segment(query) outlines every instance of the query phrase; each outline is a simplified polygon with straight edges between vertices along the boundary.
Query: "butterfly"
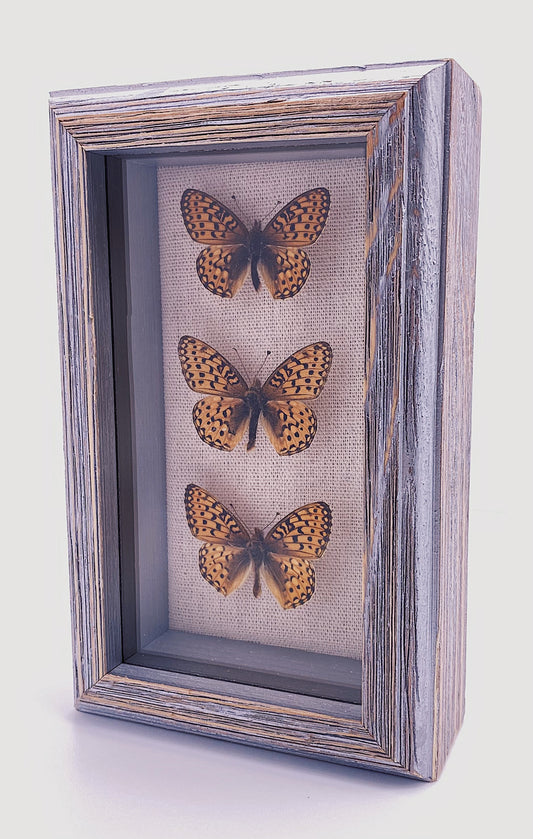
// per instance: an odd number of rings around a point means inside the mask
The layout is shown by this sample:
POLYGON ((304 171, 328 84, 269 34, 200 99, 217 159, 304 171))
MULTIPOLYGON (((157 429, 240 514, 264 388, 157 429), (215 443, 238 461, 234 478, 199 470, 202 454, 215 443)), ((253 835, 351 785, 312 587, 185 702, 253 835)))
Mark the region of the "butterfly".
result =
POLYGON ((197 433, 204 442, 215 448, 231 452, 239 442, 248 426, 249 432, 247 451, 254 447, 260 417, 271 442, 279 455, 292 455, 309 447, 317 430, 316 414, 302 400, 313 399, 319 396, 325 384, 332 361, 332 349, 327 342, 321 341, 299 349, 276 368, 262 386, 256 377, 250 387, 236 368, 212 347, 195 337, 184 336, 179 340, 178 353, 186 383, 195 392, 207 395, 193 406, 193 420, 197 433))
POLYGON ((193 536, 204 543, 199 552, 199 565, 201 576, 225 597, 241 586, 252 568, 254 572, 253 596, 257 598, 261 592, 261 572, 269 588, 283 609, 293 608, 308 601, 315 591, 315 573, 310 561, 320 558, 327 547, 331 531, 332 517, 330 507, 323 501, 303 505, 283 518, 269 530, 266 536, 257 527, 251 534, 237 517, 205 490, 190 483, 185 490, 185 507, 188 525, 193 536))
POLYGON ((199 279, 210 292, 229 299, 237 293, 244 281, 250 264, 252 281, 255 289, 259 290, 261 277, 274 299, 287 299, 298 293, 306 281, 310 271, 310 260, 302 247, 314 244, 324 228, 330 207, 330 195, 328 189, 320 187, 308 191, 296 197, 282 208, 262 231, 260 222, 255 221, 250 231, 235 214, 215 198, 199 190, 185 189, 181 199, 181 211, 186 229, 193 240, 205 246, 195 262, 199 279))

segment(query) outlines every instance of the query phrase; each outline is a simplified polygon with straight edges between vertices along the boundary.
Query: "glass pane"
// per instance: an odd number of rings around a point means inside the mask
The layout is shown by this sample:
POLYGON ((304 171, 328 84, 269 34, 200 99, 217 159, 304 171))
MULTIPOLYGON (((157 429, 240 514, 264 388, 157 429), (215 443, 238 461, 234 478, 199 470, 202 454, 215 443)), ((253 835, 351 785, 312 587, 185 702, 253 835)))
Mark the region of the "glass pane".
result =
POLYGON ((155 666, 358 702, 362 648, 362 572, 364 541, 364 414, 366 171, 364 148, 355 146, 170 156, 123 160, 119 178, 110 166, 109 189, 122 189, 123 218, 110 221, 111 249, 124 248, 123 270, 112 273, 119 439, 131 438, 131 471, 120 476, 123 573, 136 602, 126 607, 126 649, 136 660, 155 666), (227 597, 221 593, 233 578, 238 581, 250 573, 227 597), (296 509, 301 511, 280 529, 275 525, 296 509), (183 499, 190 484, 206 491, 188 490, 188 516, 183 499), (238 286, 243 283, 233 297, 220 296, 238 286), (297 604, 292 608, 282 608, 278 600, 297 604), (199 539, 190 531, 197 522, 199 539), (312 189, 312 196, 293 201, 312 189), (269 378, 280 364, 281 374, 269 378))

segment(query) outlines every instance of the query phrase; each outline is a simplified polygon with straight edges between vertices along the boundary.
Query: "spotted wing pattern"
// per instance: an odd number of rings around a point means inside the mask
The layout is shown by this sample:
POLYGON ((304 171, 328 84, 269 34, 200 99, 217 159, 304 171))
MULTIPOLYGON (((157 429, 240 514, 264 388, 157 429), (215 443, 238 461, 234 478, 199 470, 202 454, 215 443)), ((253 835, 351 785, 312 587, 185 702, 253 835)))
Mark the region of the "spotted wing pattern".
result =
POLYGON ((178 353, 184 377, 188 385, 193 391, 205 394, 217 394, 243 398, 248 388, 247 383, 238 371, 230 362, 214 349, 204 342, 191 336, 183 336, 180 340, 178 346, 178 353))
POLYGON ((317 420, 313 410, 299 400, 279 401, 274 400, 266 403, 263 408, 262 423, 269 438, 278 454, 282 456, 295 454, 308 448, 313 440, 317 429, 317 420))
POLYGON ((285 555, 277 555, 270 553, 263 566, 263 575, 268 587, 283 609, 294 608, 308 601, 314 593, 315 587, 315 572, 310 562, 306 558, 293 557, 285 555))
POLYGON ((188 233, 194 241, 208 245, 198 256, 196 264, 198 276, 205 287, 212 293, 225 298, 231 298, 236 294, 245 279, 249 263, 249 252, 247 244, 249 234, 246 227, 231 210, 211 196, 199 190, 186 189, 181 197, 181 209, 184 223, 188 233))
POLYGON ((201 251, 196 262, 197 272, 202 284, 212 293, 224 298, 233 298, 245 281, 249 263, 249 253, 248 248, 242 245, 232 246, 222 246, 217 244, 208 246, 201 251))
POLYGON ((251 234, 242 221, 227 207, 215 198, 200 190, 186 189, 181 197, 181 211, 186 230, 194 241, 207 246, 199 254, 196 264, 198 276, 205 287, 213 294, 227 298, 235 296, 245 280, 253 250, 258 263, 258 272, 275 299, 287 299, 297 294, 305 283, 310 271, 310 261, 302 246, 312 245, 321 234, 327 220, 330 204, 330 194, 326 188, 319 187, 309 190, 290 201, 271 220, 262 233, 258 222, 251 234))
MULTIPOLYGON (((310 561, 321 557, 328 544, 331 528, 331 510, 325 502, 317 502, 303 506, 292 512, 271 528, 264 541, 264 552, 262 556, 262 570, 265 581, 283 609, 294 608, 308 601, 315 591, 315 573, 310 561)), ((204 543, 199 551, 199 566, 202 577, 224 596, 229 595, 243 583, 254 563, 251 538, 244 525, 215 498, 199 486, 191 484, 186 487, 185 502, 187 521, 192 534, 204 543)), ((259 564, 255 570, 254 595, 258 596, 260 592, 259 577, 259 564)))
POLYGON ((301 289, 307 280, 310 270, 310 261, 304 250, 300 249, 267 245, 263 247, 258 267, 261 278, 269 290, 274 299, 286 299, 295 296, 301 289))
POLYGON ((224 596, 228 596, 242 584, 248 575, 252 564, 246 550, 218 544, 203 544, 199 553, 199 566, 202 577, 224 596))
POLYGON ((327 546, 331 531, 332 517, 330 508, 324 501, 308 504, 293 511, 272 528, 265 538, 265 543, 268 551, 274 554, 315 559, 320 558, 327 546))
POLYGON ((193 408, 193 421, 197 432, 202 441, 214 448, 226 451, 231 451, 238 445, 248 425, 249 417, 249 408, 243 400, 221 396, 207 396, 197 402, 193 408))
POLYGON ((185 508, 188 525, 194 537, 204 542, 238 548, 244 547, 249 542, 250 537, 244 525, 215 498, 197 485, 189 484, 185 492, 185 508))
POLYGON ((318 238, 322 232, 326 223, 330 206, 330 192, 325 188, 314 188, 296 197, 281 209, 266 226, 263 234, 265 243, 270 245, 291 246, 299 247, 313 244, 318 238))
POLYGON ((248 237, 248 230, 235 214, 219 201, 206 193, 195 189, 186 189, 183 194, 181 200, 181 210, 184 223, 187 230, 192 239, 202 244, 244 244, 248 237))
POLYGON ((319 396, 325 384, 331 365, 333 355, 331 347, 327 342, 321 341, 307 346, 295 352, 274 370, 262 387, 263 394, 267 400, 277 400, 287 397, 294 400, 313 399, 319 396))
POLYGON ((279 455, 291 455, 307 449, 313 440, 317 429, 317 420, 313 410, 300 400, 313 399, 319 396, 327 379, 332 360, 332 350, 328 342, 317 342, 297 351, 276 368, 262 387, 262 393, 266 401, 263 407, 262 422, 270 439, 279 455))

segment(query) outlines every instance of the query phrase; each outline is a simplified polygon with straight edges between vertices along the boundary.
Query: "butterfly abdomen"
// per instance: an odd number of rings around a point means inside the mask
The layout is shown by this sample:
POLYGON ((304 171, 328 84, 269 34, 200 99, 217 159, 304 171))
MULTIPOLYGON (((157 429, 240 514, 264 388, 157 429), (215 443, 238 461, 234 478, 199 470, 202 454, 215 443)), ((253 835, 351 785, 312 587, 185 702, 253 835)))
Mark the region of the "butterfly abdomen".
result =
POLYGON ((248 248, 249 248, 251 267, 250 266, 252 282, 255 289, 257 292, 260 287, 260 279, 258 271, 258 263, 261 255, 261 251, 263 243, 263 235, 261 229, 260 223, 256 221, 253 226, 250 232, 248 248))
POLYGON ((247 447, 248 452, 255 446, 258 424, 265 400, 262 394, 260 382, 256 380, 248 392, 245 398, 246 403, 250 412, 249 419, 249 437, 247 447))
POLYGON ((257 599, 261 593, 261 587, 260 570, 265 560, 266 552, 262 531, 256 528, 253 536, 248 545, 248 555, 253 564, 254 573, 253 596, 257 599))

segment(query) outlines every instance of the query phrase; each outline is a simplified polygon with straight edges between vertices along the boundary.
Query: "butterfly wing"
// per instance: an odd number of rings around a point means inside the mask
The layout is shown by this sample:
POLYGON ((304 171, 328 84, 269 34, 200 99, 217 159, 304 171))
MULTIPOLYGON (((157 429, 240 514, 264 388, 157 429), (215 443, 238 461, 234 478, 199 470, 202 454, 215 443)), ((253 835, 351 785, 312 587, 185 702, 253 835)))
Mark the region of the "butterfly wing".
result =
POLYGON ((266 548, 269 553, 297 558, 317 559, 321 557, 327 546, 331 532, 332 516, 330 507, 324 502, 317 502, 305 505, 293 511, 285 517, 270 530, 265 539, 266 548))
POLYGON ((302 247, 312 244, 316 241, 322 232, 326 223, 330 206, 330 192, 325 188, 314 188, 296 197, 282 208, 272 219, 264 229, 263 234, 265 243, 270 245, 302 247))
POLYGON ((189 387, 196 392, 209 395, 197 402, 193 409, 193 421, 197 432, 202 441, 215 448, 231 452, 241 439, 246 429, 249 417, 249 408, 244 398, 248 388, 247 383, 236 368, 218 352, 204 342, 191 336, 184 336, 179 340, 178 353, 184 377, 189 387))
POLYGON ((205 288, 213 294, 226 298, 232 298, 238 291, 246 278, 249 262, 249 250, 245 245, 228 246, 216 244, 208 246, 201 251, 196 262, 198 276, 205 288))
POLYGON ((262 410, 262 421, 268 436, 279 455, 290 455, 302 451, 309 447, 316 433, 317 427, 317 420, 313 410, 303 403, 303 399, 314 399, 320 394, 325 384, 332 361, 332 351, 328 342, 317 342, 299 350, 286 359, 270 376, 262 387, 262 393, 266 400, 262 410))
POLYGON ((330 536, 332 519, 330 507, 324 502, 316 502, 297 509, 292 512, 273 527, 265 539, 267 555, 263 565, 263 575, 270 590, 284 609, 294 608, 308 601, 315 591, 315 573, 310 561, 321 557, 327 546, 330 536))
POLYGON ((246 528, 238 518, 226 508, 213 496, 197 485, 189 484, 185 492, 185 506, 187 522, 193 536, 201 541, 212 544, 228 546, 239 549, 245 547, 251 539, 246 528))
POLYGON ((314 188, 296 197, 282 208, 268 224, 263 232, 263 246, 258 266, 261 277, 275 299, 287 299, 297 294, 305 283, 310 271, 310 261, 305 251, 300 248, 313 244, 321 234, 327 220, 330 204, 330 192, 325 188, 314 188))
POLYGON ((190 388, 197 393, 208 394, 218 394, 243 399, 248 389, 247 383, 236 368, 224 357, 209 345, 197 338, 190 336, 182 336, 178 345, 178 353, 184 378, 190 388))
POLYGON ((285 401, 272 400, 264 404, 261 420, 267 434, 277 453, 282 456, 295 454, 308 448, 314 438, 317 428, 317 419, 312 409, 300 401, 293 400, 285 401))
POLYGON ((188 189, 183 192, 181 200, 181 210, 184 223, 187 230, 192 239, 202 244, 245 244, 248 238, 248 230, 233 212, 215 198, 199 190, 188 189))
POLYGON ((245 546, 250 538, 245 526, 214 497, 198 486, 190 483, 185 490, 185 505, 187 520, 192 535, 204 542, 199 553, 199 564, 201 575, 218 591, 226 596, 240 586, 248 574, 251 562, 245 546))
POLYGON ((184 191, 181 200, 181 208, 183 220, 188 233, 194 241, 207 245, 198 256, 196 264, 198 276, 204 286, 212 293, 225 298, 231 298, 236 294, 245 279, 249 262, 248 230, 235 214, 215 198, 199 190, 189 189, 184 191))
POLYGON ((313 399, 319 396, 325 384, 331 366, 333 354, 329 343, 321 341, 299 349, 278 366, 266 381, 262 388, 262 392, 267 400, 277 400, 285 398, 296 400, 313 399))
POLYGON ((249 409, 246 403, 241 399, 237 399, 220 396, 207 396, 196 403, 193 409, 193 421, 197 432, 202 441, 214 448, 226 451, 231 451, 238 445, 247 427, 249 418, 249 409))
POLYGON ((315 572, 310 562, 304 558, 286 556, 269 553, 262 567, 263 576, 268 587, 283 609, 294 608, 308 601, 314 592, 315 588, 315 572))
POLYGON ((310 261, 305 251, 299 249, 266 245, 262 249, 258 264, 258 268, 261 278, 269 290, 274 299, 286 299, 295 296, 305 284, 310 271, 310 261))
POLYGON ((242 584, 248 575, 251 565, 249 556, 246 550, 225 545, 213 544, 203 544, 199 553, 199 566, 202 577, 224 596, 228 596, 242 584))

